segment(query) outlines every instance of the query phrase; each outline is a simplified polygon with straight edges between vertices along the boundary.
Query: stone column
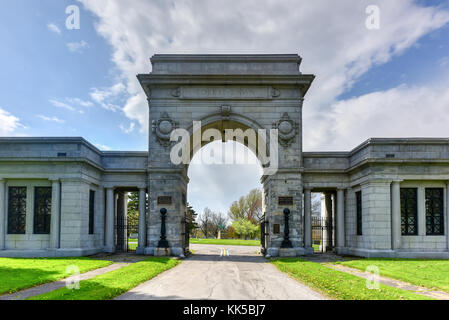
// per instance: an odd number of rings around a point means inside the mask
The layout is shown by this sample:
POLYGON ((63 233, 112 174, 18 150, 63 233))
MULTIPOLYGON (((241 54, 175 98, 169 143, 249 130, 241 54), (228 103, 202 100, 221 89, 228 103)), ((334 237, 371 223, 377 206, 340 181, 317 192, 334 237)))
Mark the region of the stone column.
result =
POLYGON ((51 204, 50 239, 50 249, 59 249, 60 247, 61 212, 61 185, 59 180, 52 180, 52 200, 51 204))
POLYGON ((336 216, 337 230, 337 248, 341 248, 340 249, 345 247, 345 220, 344 213, 345 215, 344 204, 344 189, 338 189, 337 191, 336 212, 337 210, 336 216))
POLYGON ((312 203, 311 196, 311 190, 309 189, 304 189, 304 247, 307 253, 309 250, 311 254, 313 252, 312 247, 312 233, 311 212, 311 206, 312 208, 311 201, 312 203))
POLYGON ((146 192, 145 188, 140 188, 139 191, 139 209, 138 242, 138 246, 136 250, 137 255, 138 254, 144 254, 145 249, 146 245, 146 232, 147 228, 146 219, 146 192))
POLYGON ((332 225, 333 227, 332 221, 332 217, 333 213, 332 194, 330 193, 325 193, 325 202, 324 219, 323 238, 322 240, 323 252, 326 252, 332 250, 332 237, 333 239, 332 230, 332 225))
POLYGON ((117 213, 117 219, 116 223, 117 227, 116 234, 117 232, 117 238, 116 249, 120 251, 127 251, 126 244, 127 244, 126 237, 126 218, 125 216, 126 212, 125 207, 126 207, 125 203, 126 199, 125 194, 124 192, 118 192, 117 197, 117 205, 116 209, 117 213))
POLYGON ((106 246, 105 251, 111 253, 115 251, 114 238, 114 220, 115 216, 114 205, 114 189, 112 188, 107 188, 106 191, 106 227, 105 232, 106 246))
POLYGON ((400 181, 393 181, 391 187, 391 215, 392 235, 391 239, 392 245, 393 250, 400 248, 401 236, 401 220, 400 197, 400 181))
POLYGON ((421 186, 418 187, 417 195, 417 199, 418 203, 417 205, 418 233, 419 236, 426 236, 426 202, 425 191, 425 187, 421 186))
POLYGON ((4 250, 5 248, 5 244, 6 224, 6 195, 5 197, 6 184, 4 179, 0 179, 0 250, 4 250))

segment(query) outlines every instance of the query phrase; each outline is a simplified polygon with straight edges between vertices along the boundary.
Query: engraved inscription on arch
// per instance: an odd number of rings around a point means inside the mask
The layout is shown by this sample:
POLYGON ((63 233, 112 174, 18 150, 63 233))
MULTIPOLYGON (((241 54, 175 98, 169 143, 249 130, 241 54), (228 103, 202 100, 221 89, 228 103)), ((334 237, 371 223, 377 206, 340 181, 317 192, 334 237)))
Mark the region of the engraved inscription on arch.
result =
POLYGON ((180 99, 245 99, 268 100, 279 97, 280 91, 268 86, 260 87, 243 87, 221 86, 188 86, 184 87, 181 87, 173 91, 172 96, 177 97, 180 99), (173 94, 176 91, 176 95, 173 94))

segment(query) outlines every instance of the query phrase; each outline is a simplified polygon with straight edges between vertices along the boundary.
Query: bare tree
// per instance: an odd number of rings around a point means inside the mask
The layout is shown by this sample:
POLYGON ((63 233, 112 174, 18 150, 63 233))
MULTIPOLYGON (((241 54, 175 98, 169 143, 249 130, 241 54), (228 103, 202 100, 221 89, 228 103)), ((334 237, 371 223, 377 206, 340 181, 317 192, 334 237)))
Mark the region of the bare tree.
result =
POLYGON ((229 220, 228 216, 224 214, 221 212, 217 213, 213 213, 212 217, 211 230, 214 237, 218 237, 219 231, 220 228, 224 229, 228 226, 228 222, 229 220))
POLYGON ((211 237, 218 237, 219 229, 221 228, 225 229, 228 225, 229 220, 228 216, 221 212, 217 213, 208 208, 205 208, 203 213, 198 216, 198 223, 199 227, 203 234, 206 238, 211 237))
POLYGON ((319 193, 313 193, 312 196, 312 216, 319 217, 321 216, 321 194, 319 193))
POLYGON ((207 239, 210 234, 212 228, 212 224, 213 214, 212 210, 206 207, 203 212, 203 213, 198 216, 198 224, 203 234, 207 239))

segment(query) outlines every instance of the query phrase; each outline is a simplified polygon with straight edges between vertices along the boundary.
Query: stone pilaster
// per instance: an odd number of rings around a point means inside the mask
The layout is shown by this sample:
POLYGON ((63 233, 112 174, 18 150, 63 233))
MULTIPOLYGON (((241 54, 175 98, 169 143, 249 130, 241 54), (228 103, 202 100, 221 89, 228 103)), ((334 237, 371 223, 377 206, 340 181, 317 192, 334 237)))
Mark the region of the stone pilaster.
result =
POLYGON ((50 244, 50 249, 60 249, 60 243, 61 221, 61 184, 59 180, 52 180, 52 196, 51 209, 50 244))
POLYGON ((447 181, 446 184, 446 206, 445 204, 446 210, 446 217, 445 222, 446 220, 446 226, 445 233, 446 235, 447 249, 449 252, 449 181, 447 181))
POLYGON ((391 219, 392 229, 392 235, 391 239, 392 243, 392 249, 395 250, 400 248, 401 240, 401 222, 400 199, 400 181, 393 181, 391 185, 391 207, 392 215, 391 219))
POLYGON ((6 195, 5 197, 6 184, 4 179, 0 179, 0 250, 4 250, 5 248, 5 244, 6 224, 6 195))

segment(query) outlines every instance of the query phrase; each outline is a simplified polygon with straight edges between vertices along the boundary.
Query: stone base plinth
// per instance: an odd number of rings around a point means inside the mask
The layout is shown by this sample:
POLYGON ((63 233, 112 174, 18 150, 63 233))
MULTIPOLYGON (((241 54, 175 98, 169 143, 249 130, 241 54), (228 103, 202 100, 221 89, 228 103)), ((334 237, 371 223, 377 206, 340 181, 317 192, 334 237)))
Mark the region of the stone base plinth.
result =
POLYGON ((295 249, 293 248, 280 248, 279 251, 279 256, 282 257, 296 257, 297 255, 297 253, 295 249))
POLYGON ((171 251, 170 248, 156 248, 156 250, 154 252, 154 256, 169 256, 171 255, 171 251))
POLYGON ((313 247, 305 247, 304 250, 304 254, 307 255, 312 255, 314 254, 314 250, 313 247))

